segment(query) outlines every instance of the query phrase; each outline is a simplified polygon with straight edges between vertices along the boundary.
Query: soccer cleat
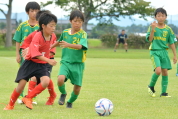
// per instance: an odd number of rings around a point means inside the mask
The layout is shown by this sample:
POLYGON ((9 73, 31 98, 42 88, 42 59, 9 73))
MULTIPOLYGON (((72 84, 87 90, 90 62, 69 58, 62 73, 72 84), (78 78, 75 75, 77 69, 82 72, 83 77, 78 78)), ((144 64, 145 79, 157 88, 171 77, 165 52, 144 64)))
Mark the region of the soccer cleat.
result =
POLYGON ((72 108, 72 103, 67 102, 66 107, 67 108, 72 108))
POLYGON ((7 105, 6 106, 3 110, 13 110, 14 106, 10 106, 9 104, 7 105))
POLYGON ((148 92, 151 97, 155 97, 156 96, 155 93, 154 87, 152 87, 148 86, 148 92))
POLYGON ((64 105, 66 96, 68 94, 61 94, 61 95, 58 102, 59 105, 64 105))
POLYGON ((113 51, 116 52, 116 50, 113 51))
POLYGON ((49 97, 47 103, 46 101, 46 105, 53 105, 53 104, 55 100, 57 95, 56 94, 54 95, 49 97))
POLYGON ((172 97, 168 95, 168 93, 163 93, 159 96, 162 97, 172 97))
POLYGON ((19 104, 23 104, 22 99, 24 97, 20 96, 19 97, 17 100, 18 105, 19 104))
POLYGON ((36 102, 35 98, 32 99, 32 104, 38 105, 37 104, 37 100, 36 102))
POLYGON ((22 100, 22 101, 26 106, 27 108, 32 109, 33 107, 32 103, 32 99, 30 98, 23 97, 22 100))
POLYGON ((176 73, 177 78, 178 77, 178 73, 176 73))

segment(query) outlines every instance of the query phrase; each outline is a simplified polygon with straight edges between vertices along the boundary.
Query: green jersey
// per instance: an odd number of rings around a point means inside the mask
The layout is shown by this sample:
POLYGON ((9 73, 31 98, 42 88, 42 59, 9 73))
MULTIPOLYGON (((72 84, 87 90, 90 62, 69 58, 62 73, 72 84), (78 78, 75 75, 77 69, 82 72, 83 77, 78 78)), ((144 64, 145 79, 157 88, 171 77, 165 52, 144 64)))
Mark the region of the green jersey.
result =
POLYGON ((13 38, 13 41, 14 39, 17 43, 18 42, 22 44, 24 40, 28 35, 34 31, 39 29, 39 25, 37 23, 35 26, 31 26, 28 22, 29 21, 24 21, 26 22, 23 22, 20 24, 16 30, 15 34, 13 38))
POLYGON ((86 52, 88 48, 87 41, 87 33, 83 30, 82 29, 76 33, 74 34, 69 33, 71 32, 71 29, 65 29, 62 33, 60 39, 59 37, 58 41, 63 41, 61 40, 68 42, 66 43, 74 44, 78 44, 82 45, 82 49, 79 49, 65 48, 62 49, 62 56, 61 61, 65 61, 71 63, 81 63, 85 61, 86 59, 86 52))
MULTIPOLYGON (((149 48, 151 50, 156 50, 167 49, 169 48, 168 44, 172 44, 176 41, 174 41, 175 37, 174 33, 170 27, 166 25, 165 26, 164 28, 160 28, 156 27, 154 31, 154 36, 149 48)), ((149 38, 151 30, 151 25, 148 29, 146 37, 146 40, 149 41, 149 38)))

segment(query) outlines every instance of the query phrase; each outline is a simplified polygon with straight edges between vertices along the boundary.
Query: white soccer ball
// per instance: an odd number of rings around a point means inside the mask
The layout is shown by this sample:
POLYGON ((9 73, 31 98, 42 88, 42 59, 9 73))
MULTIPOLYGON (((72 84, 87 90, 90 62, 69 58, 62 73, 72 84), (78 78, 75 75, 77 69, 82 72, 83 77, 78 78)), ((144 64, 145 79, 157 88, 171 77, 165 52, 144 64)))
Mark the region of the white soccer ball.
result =
POLYGON ((103 116, 107 116, 111 114, 113 110, 113 104, 109 99, 103 98, 99 100, 98 100, 95 105, 95 111, 96 111, 98 115, 103 116))

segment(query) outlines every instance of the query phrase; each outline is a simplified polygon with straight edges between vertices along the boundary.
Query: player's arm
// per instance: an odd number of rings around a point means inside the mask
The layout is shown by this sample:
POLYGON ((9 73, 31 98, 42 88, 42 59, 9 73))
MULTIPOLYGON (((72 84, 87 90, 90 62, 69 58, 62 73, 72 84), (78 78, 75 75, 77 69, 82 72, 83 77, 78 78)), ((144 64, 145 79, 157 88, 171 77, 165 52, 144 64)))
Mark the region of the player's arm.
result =
POLYGON ((171 44, 170 45, 171 49, 172 49, 174 57, 173 58, 174 65, 177 61, 176 51, 175 44, 173 43, 171 44))
POLYGON ((154 37, 154 31, 157 25, 156 21, 155 21, 151 24, 151 28, 152 28, 150 33, 149 40, 151 43, 154 37))
POLYGON ((59 43, 60 47, 65 48, 67 47, 75 49, 82 49, 82 45, 78 44, 72 44, 68 43, 65 41, 60 41, 59 43))
POLYGON ((16 60, 19 64, 21 60, 21 59, 19 51, 20 49, 20 43, 18 42, 16 42, 16 60))
POLYGON ((55 60, 47 58, 43 56, 38 56, 35 58, 37 58, 48 63, 53 66, 55 66, 57 63, 55 60))

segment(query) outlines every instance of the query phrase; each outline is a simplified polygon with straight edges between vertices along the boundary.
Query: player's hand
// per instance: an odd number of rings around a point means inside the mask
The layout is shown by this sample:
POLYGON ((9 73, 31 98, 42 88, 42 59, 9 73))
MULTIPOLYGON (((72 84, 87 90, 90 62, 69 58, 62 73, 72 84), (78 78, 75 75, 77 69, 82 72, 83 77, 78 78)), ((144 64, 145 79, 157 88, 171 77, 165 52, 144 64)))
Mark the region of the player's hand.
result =
POLYGON ((69 43, 68 43, 65 41, 60 41, 59 43, 60 47, 64 48, 68 47, 69 43))
POLYGON ((123 45, 127 45, 127 43, 126 43, 123 45))
POLYGON ((177 58, 178 57, 174 56, 173 61, 174 64, 178 63, 177 62, 177 58))
POLYGON ((156 21, 155 20, 152 24, 151 22, 151 26, 153 30, 155 29, 157 25, 156 21))
POLYGON ((48 63, 53 66, 54 66, 58 63, 53 59, 49 59, 48 63))
POLYGON ((25 60, 27 53, 28 55, 29 48, 30 47, 27 48, 22 50, 22 56, 25 60))
POLYGON ((20 63, 21 59, 20 54, 16 56, 16 59, 17 63, 20 63))

